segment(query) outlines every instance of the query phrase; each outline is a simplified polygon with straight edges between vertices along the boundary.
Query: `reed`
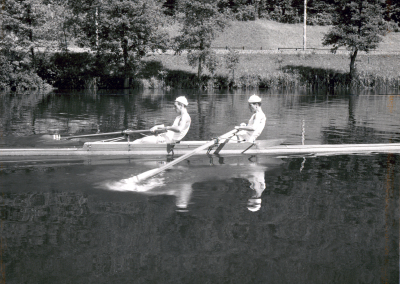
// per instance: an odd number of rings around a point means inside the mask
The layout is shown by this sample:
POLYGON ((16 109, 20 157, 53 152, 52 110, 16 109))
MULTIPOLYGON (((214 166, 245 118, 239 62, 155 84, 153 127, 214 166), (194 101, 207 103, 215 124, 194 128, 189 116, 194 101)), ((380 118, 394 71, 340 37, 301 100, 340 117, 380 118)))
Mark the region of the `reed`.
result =
POLYGON ((306 88, 311 89, 328 88, 332 89, 339 88, 352 88, 367 89, 376 88, 399 89, 400 83, 400 76, 380 76, 363 72, 351 81, 349 74, 336 72, 334 70, 312 69, 285 69, 287 70, 267 73, 261 75, 254 73, 242 74, 241 76, 234 79, 227 74, 218 74, 213 77, 205 75, 199 81, 196 75, 188 72, 174 70, 167 73, 165 80, 153 77, 149 79, 140 79, 140 87, 152 89, 163 88, 188 89, 192 88, 215 89, 287 89, 306 88))

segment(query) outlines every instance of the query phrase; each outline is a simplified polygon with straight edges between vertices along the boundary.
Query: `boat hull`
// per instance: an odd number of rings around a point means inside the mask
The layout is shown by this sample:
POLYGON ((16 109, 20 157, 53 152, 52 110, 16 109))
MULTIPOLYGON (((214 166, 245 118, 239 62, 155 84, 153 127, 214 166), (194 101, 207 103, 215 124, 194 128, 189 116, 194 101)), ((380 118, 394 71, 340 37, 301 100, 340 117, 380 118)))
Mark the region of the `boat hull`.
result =
MULTIPOLYGON (((242 154, 253 155, 327 155, 356 153, 400 153, 400 143, 380 144, 339 144, 317 145, 279 145, 285 140, 279 139, 272 139, 268 140, 258 140, 255 144, 247 143, 237 143, 217 144, 210 148, 196 153, 196 155, 238 155, 242 154)), ((108 155, 119 156, 161 156, 169 154, 180 155, 186 154, 208 142, 202 141, 186 141, 175 145, 172 150, 167 144, 134 144, 127 142, 97 142, 85 143, 82 148, 46 148, 38 149, 34 148, 28 149, 0 149, 0 157, 15 156, 104 156, 108 155)))
MULTIPOLYGON (((80 148, 34 148, 16 149, 12 148, 8 149, 0 149, 0 157, 5 156, 92 156, 116 155, 133 156, 147 156, 172 154, 177 155, 183 155, 188 153, 210 141, 183 141, 172 146, 169 144, 135 144, 127 142, 87 142, 80 148)), ((259 150, 279 145, 285 140, 281 139, 271 139, 269 140, 262 140, 258 141, 254 144, 246 142, 242 143, 225 143, 216 144, 205 150, 196 153, 196 155, 211 154, 232 154, 236 155, 250 151, 259 150)))

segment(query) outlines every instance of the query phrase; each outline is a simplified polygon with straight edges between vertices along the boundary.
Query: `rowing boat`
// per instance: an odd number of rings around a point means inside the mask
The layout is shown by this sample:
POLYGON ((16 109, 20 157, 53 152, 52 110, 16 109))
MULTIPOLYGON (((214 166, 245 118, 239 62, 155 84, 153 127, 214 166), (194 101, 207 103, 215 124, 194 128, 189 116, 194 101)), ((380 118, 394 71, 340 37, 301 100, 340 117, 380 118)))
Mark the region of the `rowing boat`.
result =
MULTIPOLYGON (((184 155, 205 144, 208 141, 182 141, 179 143, 173 145, 169 144, 136 144, 129 142, 103 142, 85 142, 82 147, 64 148, 26 148, 20 149, 14 148, 0 149, 0 156, 68 156, 91 155, 95 156, 100 155, 123 155, 130 156, 163 155, 169 154, 180 155, 184 155)), ((279 145, 285 140, 282 139, 272 139, 268 140, 262 140, 258 141, 254 144, 245 142, 241 143, 217 143, 205 150, 201 151, 196 154, 238 154, 252 150, 260 150, 279 145)))
MULTIPOLYGON (((378 144, 337 144, 315 145, 281 145, 284 139, 270 139, 268 140, 259 140, 254 143, 243 142, 241 143, 218 143, 218 140, 214 145, 204 150, 200 151, 195 155, 202 155, 206 154, 213 155, 238 155, 242 154, 255 155, 310 155, 314 154, 323 155, 337 154, 360 153, 400 153, 400 143, 378 144)), ((206 141, 182 141, 176 145, 166 144, 135 144, 128 142, 86 142, 82 147, 66 148, 30 148, 18 149, 16 148, 0 149, 0 158, 6 156, 102 156, 107 155, 138 156, 167 155, 165 154, 183 155, 188 153, 206 143, 206 141)))

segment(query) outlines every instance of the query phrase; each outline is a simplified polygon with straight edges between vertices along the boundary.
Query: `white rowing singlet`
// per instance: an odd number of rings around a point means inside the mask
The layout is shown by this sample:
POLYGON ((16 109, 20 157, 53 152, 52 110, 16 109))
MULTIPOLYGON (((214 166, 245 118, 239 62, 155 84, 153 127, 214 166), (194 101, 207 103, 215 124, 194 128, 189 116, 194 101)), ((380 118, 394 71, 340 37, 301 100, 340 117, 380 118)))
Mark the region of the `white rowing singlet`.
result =
MULTIPOLYGON (((172 142, 177 142, 182 140, 187 133, 190 127, 191 121, 190 115, 186 113, 184 116, 188 116, 184 118, 186 118, 186 124, 185 124, 183 129, 179 132, 174 132, 169 130, 165 133, 162 135, 168 140, 167 143, 172 142)), ((177 116, 172 126, 179 126, 180 123, 182 119, 182 118, 181 114, 180 116, 177 116)))

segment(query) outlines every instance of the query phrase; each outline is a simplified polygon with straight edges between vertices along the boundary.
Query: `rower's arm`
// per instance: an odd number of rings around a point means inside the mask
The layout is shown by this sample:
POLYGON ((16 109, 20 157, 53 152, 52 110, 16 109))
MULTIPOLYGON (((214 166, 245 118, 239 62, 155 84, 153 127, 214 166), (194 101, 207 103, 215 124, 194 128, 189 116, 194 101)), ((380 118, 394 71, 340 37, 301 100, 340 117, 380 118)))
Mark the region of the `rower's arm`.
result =
POLYGON ((169 126, 165 127, 165 130, 169 130, 178 133, 182 132, 186 127, 187 124, 190 124, 190 117, 187 115, 183 115, 178 125, 176 126, 169 126))
POLYGON ((235 126, 235 129, 249 131, 255 131, 255 128, 252 126, 235 126))

